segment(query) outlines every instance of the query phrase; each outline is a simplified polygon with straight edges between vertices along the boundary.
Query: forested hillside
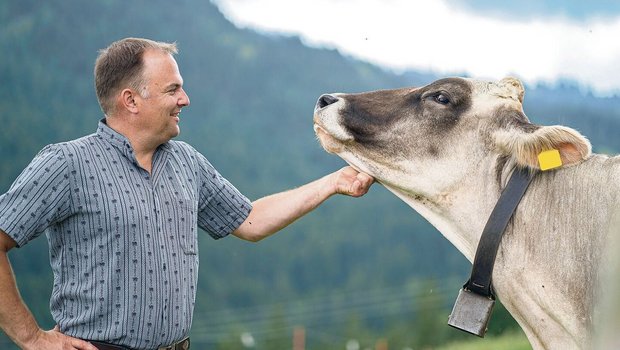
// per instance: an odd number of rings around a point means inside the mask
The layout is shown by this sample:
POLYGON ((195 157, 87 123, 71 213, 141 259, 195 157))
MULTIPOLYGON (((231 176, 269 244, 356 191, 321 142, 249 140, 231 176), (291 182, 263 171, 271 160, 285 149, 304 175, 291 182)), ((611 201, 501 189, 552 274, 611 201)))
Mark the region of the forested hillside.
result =
MULTIPOLYGON (((233 27, 209 1, 111 0, 92 2, 73 0, 11 0, 0 2, 0 192, 6 191, 15 177, 43 146, 94 132, 101 114, 94 94, 92 72, 97 51, 117 39, 134 36, 177 42, 181 51, 177 58, 192 105, 181 113, 181 138, 196 147, 233 183, 251 199, 306 183, 344 165, 342 161, 322 151, 312 131, 312 112, 317 97, 324 92, 345 91, 351 92, 425 84, 433 80, 433 75, 419 71, 397 75, 341 55, 335 50, 306 48, 297 38, 263 35, 233 27)), ((325 205, 277 235, 255 245, 232 238, 215 241, 204 235, 200 239, 201 265, 199 291, 192 337, 195 349, 239 349, 252 338, 257 349, 290 349, 290 337, 295 326, 305 326, 308 349, 341 349, 352 338, 369 347, 379 338, 388 339, 395 348, 432 346, 463 336, 445 325, 450 306, 471 265, 441 235, 403 203, 377 185, 362 199, 332 198, 325 205)), ((620 149, 620 98, 597 98, 568 84, 557 87, 530 87, 526 93, 525 111, 533 122, 541 124, 559 123, 575 127, 589 137, 598 151, 613 152, 620 149)), ((47 305, 52 284, 45 237, 9 254, 25 299, 43 326, 53 328, 47 305)), ((501 309, 495 312, 491 337, 515 325, 501 309)), ((3 334, 0 338, 0 349, 12 349, 3 334)))

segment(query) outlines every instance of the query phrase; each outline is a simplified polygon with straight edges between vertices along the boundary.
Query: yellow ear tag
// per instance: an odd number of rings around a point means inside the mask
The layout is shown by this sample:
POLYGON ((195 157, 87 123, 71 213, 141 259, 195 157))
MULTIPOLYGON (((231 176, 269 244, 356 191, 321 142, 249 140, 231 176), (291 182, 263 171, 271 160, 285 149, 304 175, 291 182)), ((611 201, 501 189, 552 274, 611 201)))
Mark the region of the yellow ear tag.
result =
POLYGON ((539 166, 540 165, 540 170, 544 171, 556 168, 562 166, 562 162, 559 151, 555 149, 544 151, 538 155, 539 166))

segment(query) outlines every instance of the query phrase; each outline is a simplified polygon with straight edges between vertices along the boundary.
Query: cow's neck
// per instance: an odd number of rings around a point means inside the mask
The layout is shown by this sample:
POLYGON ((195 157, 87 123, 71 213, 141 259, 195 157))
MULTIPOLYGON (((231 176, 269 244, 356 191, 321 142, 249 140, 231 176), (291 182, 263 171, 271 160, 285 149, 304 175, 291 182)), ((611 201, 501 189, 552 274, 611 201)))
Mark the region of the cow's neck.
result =
MULTIPOLYGON (((604 241, 611 222, 616 222, 620 195, 610 184, 620 183, 620 159, 611 161, 604 157, 596 156, 579 165, 538 175, 526 193, 502 242, 493 276, 493 284, 502 302, 523 328, 535 349, 545 349, 553 346, 545 341, 555 341, 553 348, 586 348, 592 320, 595 288, 604 241)), ((442 200, 423 201, 402 191, 394 190, 396 194, 427 219, 472 262, 484 226, 514 166, 506 162, 499 175, 494 166, 487 166, 475 176, 469 175, 453 193, 450 205, 441 206, 442 200)))
POLYGON ((540 173, 530 187, 514 217, 514 225, 502 241, 503 248, 498 256, 493 282, 503 303, 521 325, 533 344, 541 342, 540 348, 585 348, 592 325, 599 272, 604 247, 611 223, 615 221, 619 194, 612 184, 620 182, 620 167, 602 156, 594 156, 581 164, 553 171, 540 173), (550 335, 557 337, 553 346, 543 343, 554 338, 550 335), (582 284, 575 281, 587 281, 582 284))
MULTIPOLYGON (((471 262, 473 260, 480 237, 487 220, 500 195, 502 187, 498 183, 497 158, 491 157, 475 166, 461 179, 459 183, 448 191, 435 193, 423 198, 398 188, 386 184, 387 188, 409 205, 433 225, 437 229, 471 262)), ((509 165, 505 166, 504 172, 509 170, 509 165)))

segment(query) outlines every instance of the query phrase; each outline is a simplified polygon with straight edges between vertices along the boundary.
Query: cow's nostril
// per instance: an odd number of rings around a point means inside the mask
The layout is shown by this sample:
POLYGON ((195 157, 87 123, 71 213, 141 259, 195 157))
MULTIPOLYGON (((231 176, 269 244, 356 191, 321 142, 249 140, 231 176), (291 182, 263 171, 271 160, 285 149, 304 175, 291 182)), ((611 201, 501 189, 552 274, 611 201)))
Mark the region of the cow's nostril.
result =
POLYGON ((325 94, 321 96, 320 96, 315 107, 315 109, 320 109, 332 104, 338 101, 339 99, 335 96, 329 94, 325 94))

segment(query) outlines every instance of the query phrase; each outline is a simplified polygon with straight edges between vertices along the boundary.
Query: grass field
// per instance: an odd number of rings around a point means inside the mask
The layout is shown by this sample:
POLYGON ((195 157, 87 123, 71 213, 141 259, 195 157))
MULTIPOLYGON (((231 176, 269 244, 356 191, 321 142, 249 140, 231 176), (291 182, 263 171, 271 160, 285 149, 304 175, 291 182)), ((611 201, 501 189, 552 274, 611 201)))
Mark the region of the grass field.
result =
POLYGON ((453 343, 434 349, 437 350, 530 350, 532 349, 525 335, 521 332, 516 332, 512 333, 508 333, 501 336, 487 339, 483 339, 475 338, 471 340, 453 343))

